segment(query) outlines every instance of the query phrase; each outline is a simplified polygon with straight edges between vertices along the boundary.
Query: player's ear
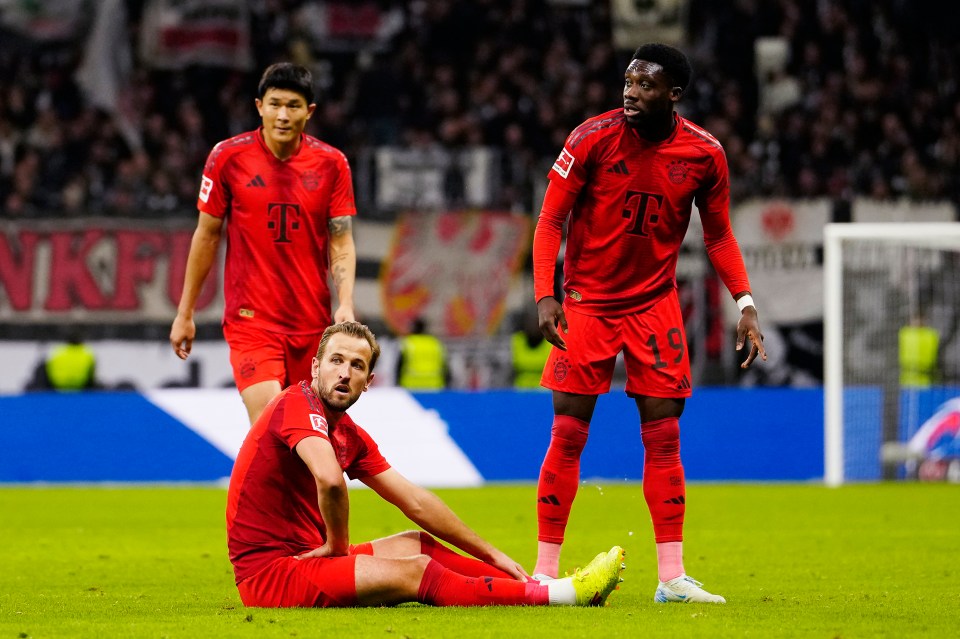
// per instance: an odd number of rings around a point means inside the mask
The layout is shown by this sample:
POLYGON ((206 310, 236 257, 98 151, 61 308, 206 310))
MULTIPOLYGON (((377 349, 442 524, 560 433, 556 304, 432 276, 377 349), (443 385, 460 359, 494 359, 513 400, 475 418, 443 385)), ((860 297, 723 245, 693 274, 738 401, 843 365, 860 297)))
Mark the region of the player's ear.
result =
POLYGON ((310 119, 314 113, 317 107, 316 103, 312 103, 308 105, 308 110, 307 119, 310 119))
POLYGON ((375 373, 370 373, 368 377, 364 386, 363 391, 365 392, 368 390, 370 386, 373 382, 375 377, 375 373))
POLYGON ((255 104, 259 114, 261 117, 263 114, 263 103, 261 99, 257 98, 255 98, 255 104))
POLYGON ((319 377, 319 372, 320 362, 317 357, 313 357, 311 364, 311 373, 312 377, 319 377))
POLYGON ((676 86, 671 88, 671 97, 673 101, 678 101, 682 97, 684 90, 682 87, 676 86))

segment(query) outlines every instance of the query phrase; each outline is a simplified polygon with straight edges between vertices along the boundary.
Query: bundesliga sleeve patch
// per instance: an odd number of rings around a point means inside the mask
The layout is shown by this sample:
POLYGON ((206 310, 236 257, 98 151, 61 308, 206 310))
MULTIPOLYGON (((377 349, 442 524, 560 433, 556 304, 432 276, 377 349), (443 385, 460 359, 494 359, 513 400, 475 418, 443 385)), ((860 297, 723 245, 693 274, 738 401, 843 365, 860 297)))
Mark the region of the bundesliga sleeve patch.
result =
POLYGON ((325 436, 329 436, 328 429, 328 424, 326 420, 322 415, 316 414, 311 414, 309 415, 313 429, 325 436))
POLYGON ((207 203, 214 184, 212 180, 206 176, 203 176, 200 190, 199 195, 200 200, 207 203))
POLYGON ((560 175, 564 178, 567 178, 575 160, 574 156, 565 148, 564 148, 555 162, 552 168, 560 175))

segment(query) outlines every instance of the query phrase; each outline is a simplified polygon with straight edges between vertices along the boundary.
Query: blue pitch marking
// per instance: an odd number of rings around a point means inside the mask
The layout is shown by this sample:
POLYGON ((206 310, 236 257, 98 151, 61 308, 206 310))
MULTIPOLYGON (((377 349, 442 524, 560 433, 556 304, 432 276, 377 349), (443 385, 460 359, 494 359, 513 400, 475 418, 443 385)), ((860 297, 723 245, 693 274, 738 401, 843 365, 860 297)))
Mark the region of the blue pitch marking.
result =
POLYGON ((40 393, 0 398, 0 482, 95 482, 214 481, 230 475, 233 461, 201 437, 138 394, 106 392, 73 394, 40 393))

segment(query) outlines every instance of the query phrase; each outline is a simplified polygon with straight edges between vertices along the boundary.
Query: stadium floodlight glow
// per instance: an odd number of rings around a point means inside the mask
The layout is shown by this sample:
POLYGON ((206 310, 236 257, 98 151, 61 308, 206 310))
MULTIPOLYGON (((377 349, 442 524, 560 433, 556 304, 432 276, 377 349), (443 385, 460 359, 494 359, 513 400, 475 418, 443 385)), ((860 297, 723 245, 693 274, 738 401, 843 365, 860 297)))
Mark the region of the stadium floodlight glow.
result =
MULTIPOLYGON (((960 343, 960 336, 954 334, 960 314, 956 298, 960 293, 960 223, 895 223, 826 224, 824 234, 824 482, 833 487, 851 480, 882 479, 884 446, 898 444, 891 438, 909 436, 909 405, 901 412, 900 397, 908 397, 911 390, 902 388, 899 374, 897 326, 903 326, 915 313, 934 314, 934 323, 950 326, 953 333, 942 336, 952 344, 960 343), (863 461, 867 468, 855 465, 863 461)), ((948 394, 958 390, 954 379, 948 394)))

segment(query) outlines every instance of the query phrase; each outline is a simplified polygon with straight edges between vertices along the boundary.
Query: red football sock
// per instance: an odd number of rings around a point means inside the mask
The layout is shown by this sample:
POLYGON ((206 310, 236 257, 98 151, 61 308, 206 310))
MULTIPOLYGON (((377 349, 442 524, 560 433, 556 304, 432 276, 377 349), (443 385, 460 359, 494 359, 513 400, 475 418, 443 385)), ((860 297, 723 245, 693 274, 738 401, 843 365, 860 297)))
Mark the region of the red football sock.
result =
POLYGON ((642 424, 641 435, 645 453, 643 476, 643 492, 651 515, 656 543, 682 541, 683 525, 685 510, 685 481, 680 456, 679 424, 677 418, 667 418, 642 424))
POLYGON ((442 566, 437 560, 431 560, 426 567, 418 591, 417 602, 438 606, 532 605, 545 605, 549 603, 547 586, 534 582, 521 582, 516 580, 491 577, 471 577, 459 574, 442 566))
POLYGON ((491 565, 477 559, 459 554, 445 547, 428 533, 420 531, 421 553, 430 557, 454 572, 466 576, 474 577, 489 576, 510 579, 514 579, 511 575, 491 565))
MULTIPOLYGON (((555 544, 562 544, 571 508, 578 489, 580 474, 580 456, 587 440, 589 429, 589 423, 569 416, 556 415, 552 427, 551 440, 540 471, 537 492, 538 540, 555 544)), ((553 572, 548 574, 556 574, 556 567, 553 572)))

